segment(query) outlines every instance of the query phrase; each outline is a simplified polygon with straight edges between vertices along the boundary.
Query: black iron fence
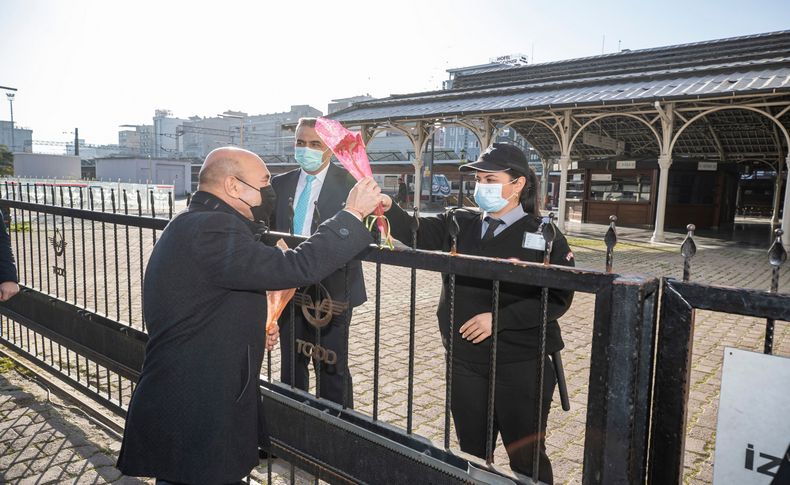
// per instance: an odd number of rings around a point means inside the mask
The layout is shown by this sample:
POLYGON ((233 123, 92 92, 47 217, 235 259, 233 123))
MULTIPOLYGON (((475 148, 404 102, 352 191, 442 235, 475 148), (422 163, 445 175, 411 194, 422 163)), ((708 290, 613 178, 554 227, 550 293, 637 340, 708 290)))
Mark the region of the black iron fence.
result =
MULTIPOLYGON (((57 374, 116 413, 125 413, 141 365, 146 337, 142 306, 142 286, 145 264, 159 232, 169 220, 158 216, 152 199, 147 215, 143 216, 145 197, 154 198, 153 194, 47 184, 22 184, 5 182, 0 188, 3 199, 2 207, 16 260, 22 292, 5 306, 0 326, 4 343, 35 358, 40 365, 57 374)), ((173 204, 170 196, 166 216, 172 216, 173 204)))
MULTIPOLYGON (((278 404, 284 416, 288 407, 299 413, 308 402, 315 410, 332 409, 333 413, 317 413, 313 422, 303 428, 284 421, 275 425, 274 441, 286 450, 289 443, 300 443, 301 451, 311 458, 304 460, 296 453, 288 458, 324 477, 310 462, 344 463, 343 468, 358 480, 387 483, 427 476, 436 459, 455 467, 456 479, 466 480, 482 475, 483 464, 459 459, 451 446, 450 401, 452 374, 448 366, 445 371, 446 386, 443 407, 443 448, 414 435, 414 399, 416 282, 418 270, 448 274, 450 282, 450 313, 454 306, 454 276, 470 276, 492 280, 493 336, 497 335, 498 286, 503 282, 522 283, 543 288, 541 340, 536 358, 545 362, 546 300, 548 288, 595 294, 595 310, 593 318, 593 343, 587 411, 584 460, 584 483, 635 482, 643 479, 650 393, 646 391, 651 372, 654 317, 658 287, 658 280, 563 267, 480 258, 410 249, 394 250, 371 248, 360 258, 376 265, 376 290, 374 295, 373 414, 364 415, 330 402, 312 400, 303 392, 272 380, 269 366, 265 396, 278 404), (381 324, 381 265, 409 268, 408 346, 405 354, 407 370, 406 423, 403 429, 394 429, 378 419, 381 324), (381 467, 391 450, 374 444, 372 451, 364 448, 343 423, 353 423, 358 437, 367 437, 366 442, 374 442, 374 437, 385 437, 399 444, 396 449, 424 460, 422 467, 381 467), (318 436, 313 443, 304 442, 304 436, 318 436), (290 391, 297 399, 282 400, 290 391), (356 460, 361 453, 370 459, 356 460)), ((488 398, 488 436, 492 434, 496 363, 496 338, 492 337, 488 398)), ((305 239, 272 232, 263 238, 268 245, 283 237, 291 247, 305 239)), ((609 268, 616 239, 613 226, 607 238, 609 268)), ((493 442, 488 441, 485 463, 491 465, 493 442)), ((548 225, 543 237, 551 245, 553 226, 548 225)), ((320 381, 316 386, 316 396, 320 396, 320 381)), ((437 340, 435 348, 445 351, 437 340)), ((452 354, 444 362, 453 363, 452 354)))
POLYGON ((157 236, 173 214, 173 198, 169 196, 166 213, 158 214, 153 203, 154 192, 146 193, 86 188, 75 190, 70 186, 5 184, 0 189, 4 199, 12 201, 14 205, 7 205, 10 217, 7 223, 14 247, 20 279, 29 288, 46 293, 81 308, 141 330, 146 329, 141 304, 144 267, 157 236), (145 197, 152 199, 144 218, 145 197))
POLYGON ((683 478, 685 441, 687 430, 687 412, 695 323, 695 313, 696 309, 767 319, 763 341, 764 354, 773 353, 773 343, 776 320, 790 321, 790 295, 778 293, 779 271, 787 256, 782 243, 782 229, 775 229, 776 238, 768 253, 768 258, 772 268, 770 290, 763 291, 695 283, 690 281, 692 259, 696 252, 696 245, 693 239, 694 226, 689 224, 687 237, 680 248, 685 261, 682 281, 671 279, 662 279, 661 315, 658 329, 652 426, 649 450, 649 482, 654 484, 681 483, 683 478))
MULTIPOLYGON (((320 381, 312 395, 275 380, 278 356, 268 355, 261 382, 267 409, 275 418, 269 420, 276 455, 324 480, 335 482, 474 482, 484 475, 492 459, 490 442, 485 461, 470 460, 453 445, 449 406, 452 373, 445 369, 445 399, 438 407, 442 413, 441 439, 436 443, 415 433, 423 417, 415 411, 415 367, 417 356, 417 280, 421 274, 440 273, 449 275, 451 287, 456 275, 492 279, 492 308, 496 315, 498 284, 508 282, 565 290, 595 295, 586 418, 583 483, 639 483, 648 480, 648 458, 653 483, 665 483, 664 478, 676 478, 677 461, 667 449, 683 451, 685 401, 683 393, 672 389, 687 378, 693 308, 711 308, 787 321, 790 297, 766 292, 745 292, 754 305, 736 308, 728 289, 703 288, 689 282, 664 281, 662 321, 656 326, 659 281, 653 278, 627 277, 611 273, 613 249, 617 241, 613 223, 606 236, 607 272, 602 272, 406 249, 390 250, 372 246, 359 257, 374 267, 375 289, 373 293, 372 412, 367 413, 322 399, 320 381), (382 363, 383 266, 408 269, 409 305, 398 309, 408 339, 400 361, 382 363), (405 367, 405 425, 383 419, 382 410, 390 404, 381 400, 380 376, 391 366, 405 367), (659 330, 654 395, 652 385, 657 326, 659 330), (653 410, 652 438, 648 435, 653 410)), ((127 201, 145 194, 110 194, 110 205, 97 206, 51 187, 5 187, 0 205, 9 211, 12 242, 24 291, 0 308, 0 340, 65 379, 115 413, 123 416, 141 367, 146 338, 142 307, 142 283, 148 255, 173 211, 162 217, 129 213, 127 201), (37 202, 36 190, 48 191, 47 203, 37 202)), ((304 238, 272 233, 262 236, 267 245, 282 237, 293 247, 304 238)), ((546 306, 544 302, 541 334, 545 336, 546 306)), ((496 372, 496 351, 492 352, 490 370, 496 372)), ((494 399, 495 387, 489 387, 489 403, 494 399)), ((436 341, 435 351, 445 353, 440 341, 436 341)), ((539 347, 541 363, 546 349, 539 347)), ((273 470, 270 457, 267 475, 273 470)))

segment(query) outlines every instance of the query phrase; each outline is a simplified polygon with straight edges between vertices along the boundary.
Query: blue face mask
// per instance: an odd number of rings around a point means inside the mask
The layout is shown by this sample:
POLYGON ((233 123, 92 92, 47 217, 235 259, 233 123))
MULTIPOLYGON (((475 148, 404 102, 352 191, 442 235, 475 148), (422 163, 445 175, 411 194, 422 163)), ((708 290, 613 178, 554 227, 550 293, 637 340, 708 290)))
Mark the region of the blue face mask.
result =
POLYGON ((322 165, 324 152, 304 147, 295 147, 294 152, 295 159, 302 169, 308 172, 316 172, 322 165))
MULTIPOLYGON (((477 183, 475 187, 474 198, 479 207, 484 211, 490 213, 495 213, 501 210, 507 205, 508 201, 514 194, 507 198, 502 198, 502 192, 503 184, 498 183, 490 184, 477 183)), ((516 180, 509 183, 515 182, 516 180)))

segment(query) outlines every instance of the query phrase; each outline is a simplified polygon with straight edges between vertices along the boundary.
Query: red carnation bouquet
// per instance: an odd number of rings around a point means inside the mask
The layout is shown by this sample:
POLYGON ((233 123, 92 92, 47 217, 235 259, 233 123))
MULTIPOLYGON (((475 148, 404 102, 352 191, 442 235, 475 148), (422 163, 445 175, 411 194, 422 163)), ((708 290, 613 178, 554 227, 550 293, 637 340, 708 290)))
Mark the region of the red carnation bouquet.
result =
MULTIPOLYGON (((337 121, 321 117, 316 120, 315 130, 324 143, 329 147, 345 169, 358 181, 363 178, 372 176, 372 171, 361 134, 357 132, 352 132, 344 127, 337 121)), ((387 218, 383 215, 383 209, 380 205, 370 217, 367 224, 368 228, 372 229, 374 222, 378 226, 382 239, 387 246, 393 247, 387 218)))

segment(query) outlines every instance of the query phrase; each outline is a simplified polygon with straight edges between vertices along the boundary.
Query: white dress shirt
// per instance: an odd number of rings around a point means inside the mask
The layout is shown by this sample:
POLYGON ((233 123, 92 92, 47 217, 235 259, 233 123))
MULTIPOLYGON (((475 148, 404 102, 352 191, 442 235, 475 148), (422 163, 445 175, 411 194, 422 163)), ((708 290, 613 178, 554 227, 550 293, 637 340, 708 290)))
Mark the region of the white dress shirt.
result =
MULTIPOLYGON (((496 236, 508 227, 527 215, 520 203, 499 218, 497 218, 503 222, 494 230, 494 236, 496 236)), ((481 229, 481 239, 485 234, 485 233, 488 228, 488 222, 484 219, 491 214, 484 211, 482 215, 483 219, 481 229)))
MULTIPOLYGON (((313 174, 316 178, 312 181, 310 198, 309 198, 303 226, 300 235, 309 236, 312 232, 312 225, 315 208, 315 203, 318 199, 329 167, 329 164, 320 172, 313 174)), ((307 174, 304 170, 300 170, 299 178, 294 195, 294 206, 297 202, 307 181, 307 174)))

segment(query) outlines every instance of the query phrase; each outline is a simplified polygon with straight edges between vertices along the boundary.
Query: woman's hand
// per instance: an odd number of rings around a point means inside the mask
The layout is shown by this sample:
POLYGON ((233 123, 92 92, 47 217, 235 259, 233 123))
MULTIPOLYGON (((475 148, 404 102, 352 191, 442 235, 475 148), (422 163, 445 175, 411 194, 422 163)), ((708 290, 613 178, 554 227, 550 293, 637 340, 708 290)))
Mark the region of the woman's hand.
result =
POLYGON ((492 330, 492 312, 487 312, 476 315, 463 324, 459 330, 459 331, 464 339, 469 340, 476 344, 481 342, 491 336, 492 330))

